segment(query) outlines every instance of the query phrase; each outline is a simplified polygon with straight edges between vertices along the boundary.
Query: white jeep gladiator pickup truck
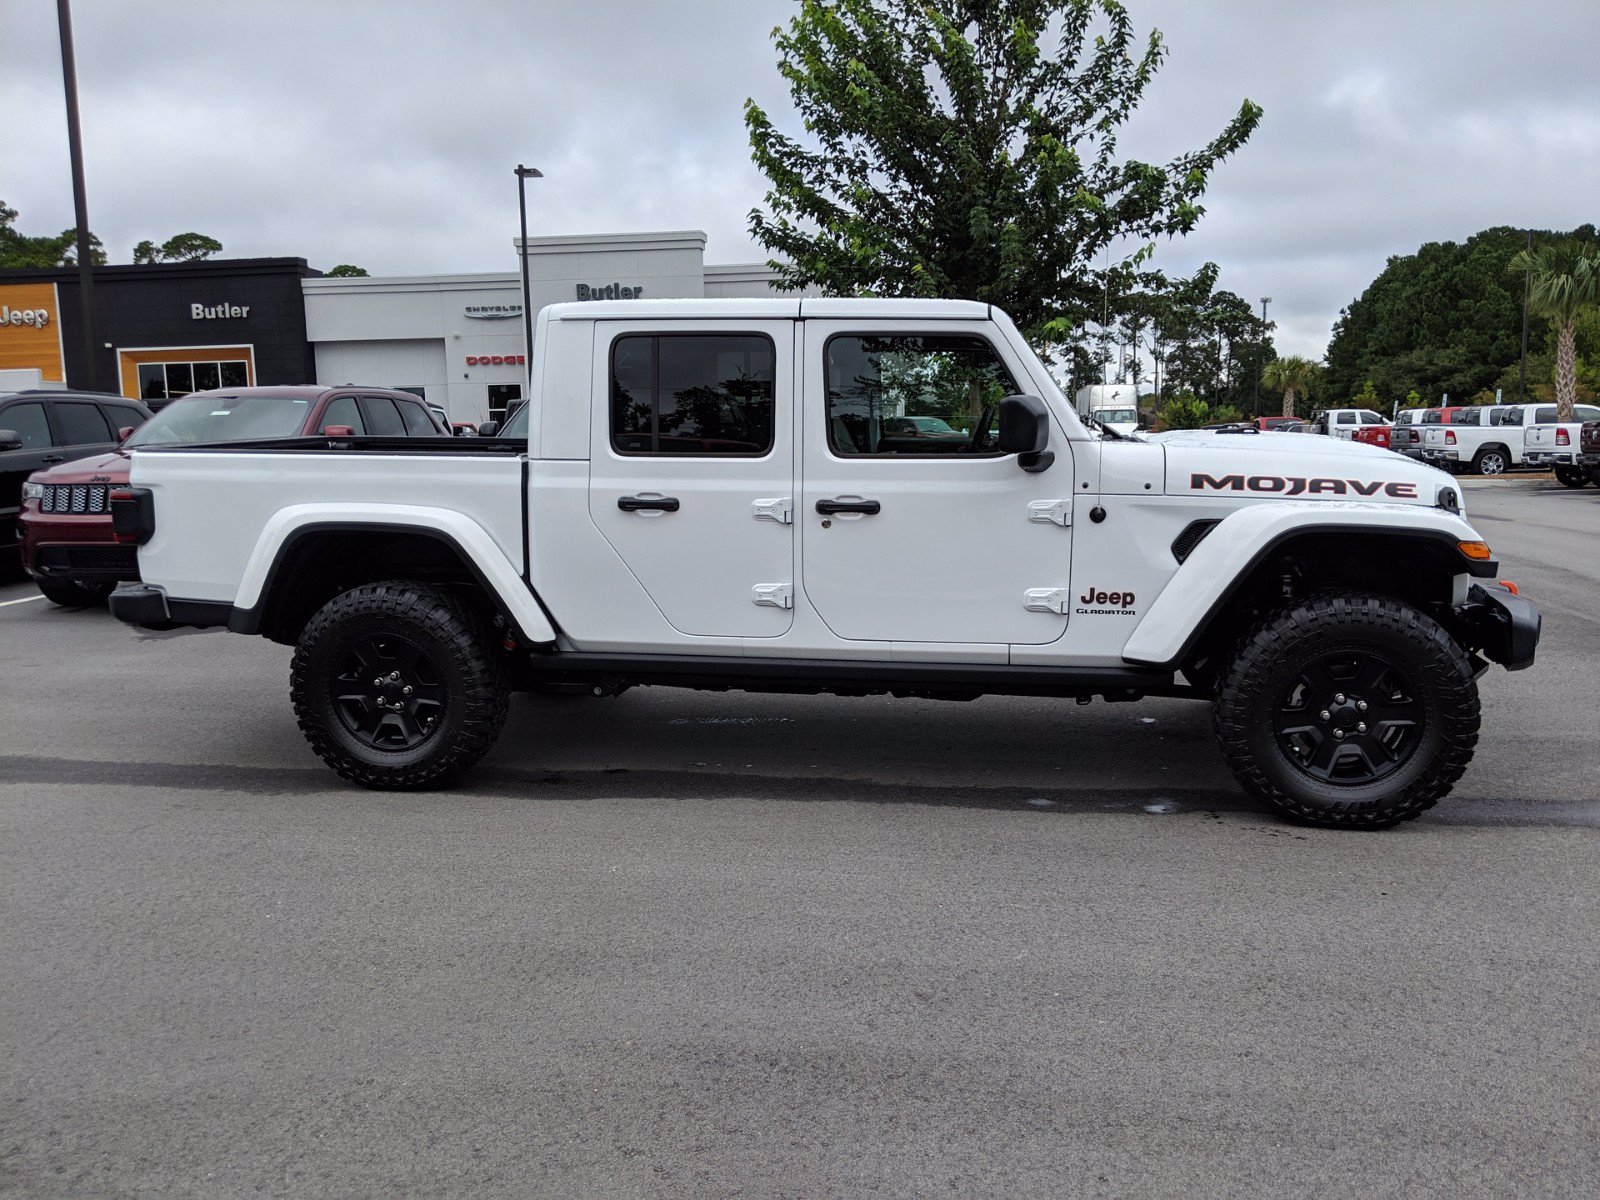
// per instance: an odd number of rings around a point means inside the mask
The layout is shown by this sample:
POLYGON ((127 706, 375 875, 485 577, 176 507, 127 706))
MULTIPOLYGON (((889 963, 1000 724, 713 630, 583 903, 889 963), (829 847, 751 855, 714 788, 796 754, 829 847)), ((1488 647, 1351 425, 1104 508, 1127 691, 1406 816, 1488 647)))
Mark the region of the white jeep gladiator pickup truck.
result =
POLYGON ((500 436, 432 441, 330 436, 209 447, 141 448, 112 504, 119 534, 137 545, 141 580, 113 593, 115 615, 146 628, 219 625, 293 645, 291 700, 309 744, 338 774, 367 787, 426 788, 457 774, 487 753, 502 728, 510 690, 578 684, 600 696, 643 685, 969 700, 987 692, 1103 699, 1183 696, 1211 703, 1222 752, 1243 787, 1295 818, 1337 828, 1381 828, 1418 814, 1448 792, 1471 759, 1480 721, 1476 681, 1490 660, 1518 670, 1534 659, 1539 613, 1496 578, 1489 548, 1463 517, 1459 486, 1445 474, 1380 450, 1321 438, 1190 432, 1153 442, 1086 427, 1008 317, 983 302, 809 299, 599 302, 557 305, 540 313, 525 408, 500 436))

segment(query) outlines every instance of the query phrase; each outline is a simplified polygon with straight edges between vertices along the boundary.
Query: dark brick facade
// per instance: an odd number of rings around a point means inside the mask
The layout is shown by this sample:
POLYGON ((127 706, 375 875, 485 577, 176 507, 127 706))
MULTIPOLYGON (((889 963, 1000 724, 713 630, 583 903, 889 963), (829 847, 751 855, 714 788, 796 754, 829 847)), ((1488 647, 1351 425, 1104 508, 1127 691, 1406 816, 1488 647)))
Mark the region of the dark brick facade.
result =
POLYGON ((307 335, 301 279, 321 275, 300 258, 264 258, 140 266, 120 265, 94 269, 95 362, 85 364, 80 319, 78 274, 75 268, 40 270, 0 270, 0 283, 42 281, 58 284, 62 343, 68 386, 119 392, 117 349, 251 344, 254 348, 257 384, 303 384, 316 382, 314 354, 307 335), (210 309, 249 310, 243 314, 194 319, 192 305, 210 309))

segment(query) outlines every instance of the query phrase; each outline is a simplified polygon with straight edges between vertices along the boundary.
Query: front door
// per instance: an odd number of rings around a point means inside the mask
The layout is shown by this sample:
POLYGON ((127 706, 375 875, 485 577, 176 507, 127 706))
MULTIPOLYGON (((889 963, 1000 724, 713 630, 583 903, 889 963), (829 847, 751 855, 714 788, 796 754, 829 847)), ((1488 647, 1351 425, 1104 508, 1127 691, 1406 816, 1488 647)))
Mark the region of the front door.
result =
POLYGON ((687 636, 779 637, 791 627, 794 596, 793 513, 793 425, 794 325, 788 321, 718 323, 714 321, 596 322, 589 493, 590 517, 673 628, 687 636))
POLYGON ((1021 391, 1026 374, 987 324, 894 322, 866 331, 853 322, 807 321, 804 327, 805 402, 801 494, 802 579, 806 598, 840 639, 922 643, 1041 644, 1058 639, 1066 627, 1070 576, 1073 461, 1060 426, 1051 422, 1055 461, 1043 473, 1024 472, 1016 457, 995 450, 995 415, 1001 397, 1021 391))

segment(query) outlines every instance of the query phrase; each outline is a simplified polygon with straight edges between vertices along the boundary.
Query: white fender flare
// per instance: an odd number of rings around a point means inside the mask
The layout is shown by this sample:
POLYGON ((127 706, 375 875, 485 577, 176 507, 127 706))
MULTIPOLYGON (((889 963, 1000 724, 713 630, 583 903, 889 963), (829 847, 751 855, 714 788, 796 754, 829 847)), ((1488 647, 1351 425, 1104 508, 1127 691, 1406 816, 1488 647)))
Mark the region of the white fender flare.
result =
MULTIPOLYGON (((1226 517, 1203 538, 1161 591, 1123 648, 1122 657, 1129 664, 1175 666, 1186 648, 1262 557, 1294 536, 1309 533, 1370 532, 1454 543, 1483 540, 1462 517, 1444 510, 1408 504, 1313 501, 1273 501, 1246 505, 1226 517)), ((1461 574, 1482 573, 1482 566, 1462 557, 1461 574)))
POLYGON ((523 641, 536 646, 555 642, 556 631, 514 563, 481 525, 467 516, 451 510, 415 505, 316 503, 289 506, 276 512, 265 524, 252 551, 234 601, 235 610, 254 610, 260 603, 271 574, 284 548, 306 532, 324 529, 368 530, 391 527, 397 530, 409 530, 444 541, 456 549, 514 623, 523 641))

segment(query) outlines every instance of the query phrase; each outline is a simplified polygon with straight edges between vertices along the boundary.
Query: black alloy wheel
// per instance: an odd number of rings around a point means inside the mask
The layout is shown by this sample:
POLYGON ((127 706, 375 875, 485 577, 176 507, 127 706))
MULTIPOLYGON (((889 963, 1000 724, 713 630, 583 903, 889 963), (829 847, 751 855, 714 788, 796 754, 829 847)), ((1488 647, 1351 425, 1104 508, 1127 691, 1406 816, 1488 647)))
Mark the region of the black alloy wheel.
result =
POLYGON ((1415 752, 1425 731, 1425 713, 1414 686, 1392 662, 1370 650, 1319 655, 1306 664, 1281 694, 1273 716, 1273 729, 1286 760, 1317 782, 1361 785, 1377 781, 1399 769, 1415 752))
POLYGON ((334 710, 345 729, 360 742, 377 750, 410 750, 420 745, 443 728, 442 720, 448 705, 449 691, 438 668, 421 647, 407 637, 391 634, 371 634, 349 645, 335 679, 334 710))
POLYGON ((300 727, 315 753, 344 778, 369 788, 414 789, 436 786, 460 774, 489 751, 506 719, 509 690, 508 660, 495 635, 490 616, 464 591, 411 581, 399 580, 362 585, 336 596, 314 614, 300 634, 291 666, 291 694, 300 727))
POLYGON ((1578 489, 1583 488, 1589 481, 1589 473, 1580 467, 1568 466, 1557 466, 1554 470, 1555 477, 1560 483, 1569 488, 1578 489))

